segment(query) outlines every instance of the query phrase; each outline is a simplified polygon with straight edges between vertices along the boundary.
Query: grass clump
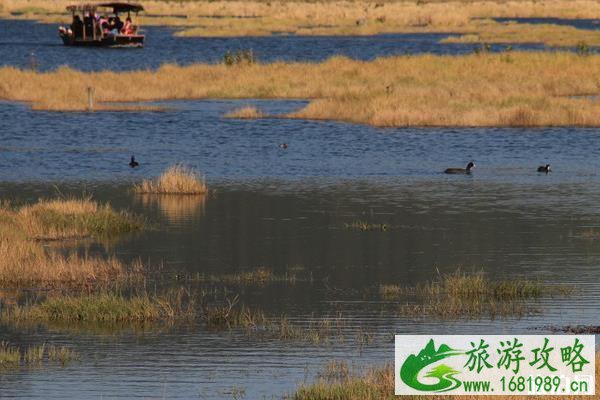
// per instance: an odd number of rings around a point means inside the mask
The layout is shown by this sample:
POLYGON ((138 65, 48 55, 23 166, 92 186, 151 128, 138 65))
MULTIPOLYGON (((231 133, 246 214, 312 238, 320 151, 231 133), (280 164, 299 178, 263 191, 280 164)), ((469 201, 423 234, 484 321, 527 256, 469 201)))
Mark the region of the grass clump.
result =
POLYGON ((0 225, 4 225, 4 229, 8 228, 21 230, 27 238, 37 240, 54 240, 80 238, 91 236, 99 237, 120 234, 140 230, 145 226, 140 218, 124 212, 118 212, 107 204, 102 205, 88 197, 80 199, 75 198, 46 200, 41 200, 33 204, 24 206, 16 210, 12 210, 5 206, 2 210, 2 217, 0 221, 0 225))
POLYGON ((40 345, 30 345, 22 353, 20 348, 3 341, 0 344, 0 371, 8 369, 13 369, 22 366, 41 366, 45 360, 52 362, 58 362, 63 366, 74 360, 79 359, 79 355, 73 350, 64 346, 46 345, 45 343, 40 345))
POLYGON ((7 342, 3 341, 0 344, 0 369, 7 368, 13 368, 19 365, 21 357, 20 354, 19 349, 9 345, 7 342))
MULTIPOLYGON (((301 384, 295 392, 284 398, 291 400, 394 400, 399 398, 395 394, 394 366, 391 362, 383 366, 367 368, 362 374, 349 369, 345 362, 332 361, 326 365, 316 382, 309 384, 301 384)), ((485 400, 491 397, 471 395, 459 396, 429 395, 427 396, 402 396, 402 399, 415 400, 429 399, 434 400, 446 400, 453 397, 459 400, 485 400)), ((544 400, 549 396, 510 396, 511 399, 523 398, 544 400)), ((600 369, 596 369, 595 376, 596 394, 600 389, 600 369)), ((566 400, 585 399, 590 396, 560 396, 566 400)), ((596 363, 600 363, 600 353, 596 352, 596 363)))
POLYGON ((170 167, 157 178, 154 180, 145 180, 141 183, 135 186, 134 191, 140 194, 173 194, 192 195, 205 194, 207 191, 207 186, 204 178, 200 176, 196 170, 180 165, 175 165, 170 167))
POLYGON ((85 296, 73 296, 67 295, 50 297, 38 304, 26 306, 15 306, 2 312, 1 319, 8 322, 51 322, 55 321, 62 322, 89 322, 112 323, 141 323, 161 321, 173 321, 177 319, 191 318, 195 316, 194 302, 182 292, 178 292, 172 295, 162 297, 145 294, 128 297, 119 294, 109 293, 102 293, 85 296))
POLYGON ((349 230, 370 231, 379 231, 384 232, 388 230, 389 226, 383 223, 370 223, 365 221, 357 220, 359 221, 354 221, 350 223, 344 223, 344 227, 349 230))
POLYGON ((256 63, 257 59, 252 50, 239 50, 234 53, 227 51, 223 58, 223 63, 228 66, 241 65, 251 65, 256 63))
POLYGON ((262 118, 265 116, 257 107, 251 106, 245 106, 234 110, 230 112, 225 115, 226 118, 239 119, 257 119, 262 118))
POLYGON ((439 275, 438 279, 410 288, 404 288, 397 286, 380 289, 380 293, 390 299, 406 296, 411 296, 417 301, 402 306, 401 310, 404 315, 423 316, 431 315, 444 318, 477 318, 487 315, 492 318, 496 317, 519 316, 538 311, 527 302, 545 296, 562 296, 570 294, 573 288, 562 285, 546 285, 541 282, 522 279, 493 281, 482 271, 474 273, 468 273, 458 270, 452 273, 439 275))

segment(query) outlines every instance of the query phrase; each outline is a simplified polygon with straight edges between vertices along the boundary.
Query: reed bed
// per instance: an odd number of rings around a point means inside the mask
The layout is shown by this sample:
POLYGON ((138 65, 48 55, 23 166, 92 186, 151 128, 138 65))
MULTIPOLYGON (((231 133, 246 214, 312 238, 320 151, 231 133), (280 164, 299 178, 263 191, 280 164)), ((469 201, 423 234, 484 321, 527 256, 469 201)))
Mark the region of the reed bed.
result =
POLYGON ((555 296, 566 296, 573 291, 573 287, 562 285, 547 285, 540 282, 523 279, 493 281, 483 271, 472 273, 467 273, 460 270, 454 272, 440 275, 437 279, 415 287, 404 287, 396 285, 382 285, 379 290, 382 297, 387 300, 410 299, 414 301, 402 304, 400 309, 402 314, 414 316, 432 316, 444 318, 480 318, 484 316, 496 317, 520 316, 540 311, 529 302, 542 297, 555 296))
POLYGON ((22 366, 41 366, 45 361, 52 362, 57 362, 64 366, 73 361, 79 359, 79 355, 69 347, 43 344, 39 345, 30 345, 23 352, 19 347, 11 345, 4 341, 0 343, 0 372, 10 369, 18 368, 22 366))
MULTIPOLYGON (((134 20, 143 25, 167 25, 185 28, 177 34, 184 36, 252 36, 277 34, 312 35, 370 35, 380 33, 405 32, 468 32, 476 29, 473 25, 477 18, 508 17, 600 18, 600 7, 597 2, 590 0, 519 0, 507 2, 497 1, 344 1, 337 0, 315 1, 227 1, 223 2, 191 1, 174 2, 151 0, 144 2, 145 12, 134 20)), ((46 22, 68 22, 70 18, 65 9, 70 0, 57 0, 50 2, 42 0, 0 0, 0 15, 4 18, 31 19, 46 22)))
POLYGON ((198 172, 194 169, 180 165, 175 165, 170 167, 158 177, 154 180, 145 180, 134 187, 135 192, 141 194, 153 194, 170 195, 174 194, 183 195, 201 195, 206 193, 208 189, 204 178, 200 176, 198 172))
POLYGON ((289 63, 281 62, 236 66, 198 64, 189 66, 165 65, 155 71, 85 73, 66 68, 43 73, 7 67, 0 68, 0 98, 16 101, 32 102, 34 108, 52 110, 85 110, 87 106, 86 87, 94 86, 99 101, 142 101, 190 98, 226 98, 313 99, 305 108, 284 116, 290 118, 344 121, 379 126, 600 126, 600 103, 589 95, 600 95, 600 82, 596 79, 600 68, 600 55, 581 56, 567 52, 530 53, 526 52, 510 52, 501 54, 476 54, 460 56, 419 55, 382 58, 367 62, 335 57, 321 63, 289 63))
POLYGON ((13 209, 4 204, 0 209, 0 287, 70 287, 74 286, 89 287, 103 284, 107 285, 137 280, 141 277, 142 265, 137 263, 127 266, 112 257, 102 258, 55 251, 41 244, 39 240, 78 239, 90 236, 102 237, 140 229, 145 225, 136 217, 114 211, 107 205, 101 205, 88 199, 68 199, 64 200, 43 200, 33 204, 13 209))
MULTIPOLYGON (((389 363, 381 367, 374 367, 368 368, 361 374, 351 370, 345 362, 330 362, 326 366, 319 379, 311 384, 301 384, 295 392, 285 397, 286 399, 301 400, 391 400, 399 398, 394 393, 395 384, 393 364, 389 363)), ((419 399, 446 400, 450 397, 457 400, 488 400, 490 396, 457 396, 429 395, 427 396, 402 396, 403 399, 415 400, 419 399)), ((546 400, 549 396, 502 396, 503 399, 512 400, 524 399, 539 400, 546 400)), ((596 368, 595 376, 596 394, 600 389, 600 370, 596 368)), ((578 399, 583 400, 590 398, 590 396, 560 396, 561 399, 570 400, 578 399)), ((600 354, 596 352, 596 366, 600 361, 600 354)))
POLYGON ((11 323, 28 322, 63 322, 86 323, 90 322, 99 323, 133 323, 166 322, 195 318, 195 304, 192 298, 182 291, 177 291, 171 294, 163 296, 156 296, 145 293, 128 297, 119 294, 108 292, 85 295, 57 295, 46 299, 38 304, 22 306, 15 306, 2 311, 0 315, 0 320, 11 323))
POLYGON ((92 236, 99 237, 141 230, 144 226, 143 221, 139 218, 124 212, 117 212, 107 204, 102 205, 88 198, 79 199, 71 198, 69 199, 41 200, 31 205, 25 205, 11 214, 10 210, 5 209, 5 219, 12 217, 17 225, 23 230, 28 238, 36 240, 54 240, 80 238, 92 236))
POLYGON ((226 118, 239 119, 255 119, 264 118, 265 116, 259 109, 253 106, 246 106, 233 110, 225 115, 226 118))

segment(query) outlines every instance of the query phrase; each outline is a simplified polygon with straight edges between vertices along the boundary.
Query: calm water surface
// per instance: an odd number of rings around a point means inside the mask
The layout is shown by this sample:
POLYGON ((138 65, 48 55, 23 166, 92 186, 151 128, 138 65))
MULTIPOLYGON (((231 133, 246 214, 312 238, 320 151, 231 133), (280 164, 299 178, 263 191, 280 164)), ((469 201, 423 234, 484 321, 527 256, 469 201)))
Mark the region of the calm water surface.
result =
MULTIPOLYGON (((444 44, 438 43, 449 34, 400 34, 369 36, 337 36, 315 37, 286 36, 221 38, 185 38, 173 36, 174 28, 145 26, 146 44, 143 49, 93 49, 64 46, 58 35, 58 24, 40 24, 28 21, 0 20, 0 32, 4 32, 0 39, 0 65, 10 65, 28 68, 31 63, 32 53, 38 68, 42 70, 51 70, 63 65, 67 65, 80 70, 121 70, 154 69, 165 63, 189 64, 199 62, 220 63, 227 51, 252 50, 260 61, 267 62, 280 60, 291 61, 320 61, 336 55, 342 55, 356 59, 369 60, 379 57, 407 54, 432 53, 437 54, 459 54, 472 53, 475 47, 473 44, 444 44)), ((544 49, 544 45, 528 44, 511 46, 515 49, 524 49, 535 50, 544 49)), ((494 45, 492 51, 500 51, 506 49, 507 45, 494 45)))
MULTIPOLYGON (((202 324, 161 330, 140 329, 114 331, 57 327, 0 327, 0 339, 21 345, 46 342, 73 346, 82 360, 65 367, 23 369, 0 374, 0 398, 232 398, 237 389, 244 389, 246 398, 279 398, 305 380, 311 380, 327 361, 344 358, 357 366, 387 363, 393 358, 392 333, 531 333, 533 329, 549 325, 598 324, 600 249, 597 241, 581 239, 582 232, 600 228, 600 130, 575 128, 518 129, 382 129, 341 123, 278 119, 242 121, 223 118, 225 113, 244 104, 253 104, 270 114, 282 114, 305 106, 305 101, 247 101, 168 101, 169 112, 34 113, 21 104, 0 103, 0 198, 17 204, 60 195, 89 193, 99 200, 144 215, 157 228, 104 244, 84 244, 90 253, 110 251, 125 261, 140 258, 165 280, 198 274, 223 274, 265 266, 280 274, 298 270, 313 280, 242 289, 244 302, 271 315, 285 314, 303 326, 323 317, 342 315, 344 341, 334 340, 322 345, 271 340, 235 332, 209 332, 202 324), (569 298, 538 300, 541 313, 520 318, 449 321, 409 318, 398 313, 397 306, 381 300, 376 291, 381 283, 413 284, 429 280, 439 272, 454 271, 458 265, 466 269, 485 269, 492 277, 537 279, 576 285, 579 290, 569 298), (212 192, 205 198, 144 197, 131 194, 131 183, 159 174, 168 165, 181 162, 205 172, 212 192), (343 225, 358 220, 389 224, 388 232, 353 232, 343 225), (472 176, 446 176, 440 172, 448 166, 462 166, 473 158, 478 165, 472 176), (355 341, 360 331, 374 334, 373 342, 361 348, 355 341), (537 165, 550 162, 555 171, 546 176, 535 172, 537 165), (142 166, 132 171, 126 164, 134 153, 142 166), (277 146, 282 142, 290 144, 286 151, 277 146)), ((65 63, 84 69, 155 67, 163 62, 217 61, 227 49, 252 48, 264 59, 282 58, 316 60, 340 53, 364 59, 407 51, 460 52, 462 48, 438 44, 434 35, 384 36, 365 38, 298 38, 190 39, 173 38, 168 28, 147 28, 151 38, 146 49, 135 51, 66 49, 55 38, 55 26, 0 20, 11 34, 1 39, 0 54, 5 64, 23 66, 30 51, 35 51, 42 68, 51 69, 65 63), (123 63, 96 61, 128 54, 123 63), (36 40, 18 33, 29 28, 36 40)))

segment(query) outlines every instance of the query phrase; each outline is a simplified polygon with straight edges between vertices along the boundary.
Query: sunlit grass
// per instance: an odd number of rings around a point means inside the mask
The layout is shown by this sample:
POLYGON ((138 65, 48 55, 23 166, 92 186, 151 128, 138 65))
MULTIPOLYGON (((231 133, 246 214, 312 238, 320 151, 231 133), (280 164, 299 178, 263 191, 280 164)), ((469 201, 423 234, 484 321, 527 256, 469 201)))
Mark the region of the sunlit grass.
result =
POLYGON ((4 341, 0 343, 0 372, 25 366, 31 367, 42 365, 46 360, 49 362, 57 362, 64 366, 73 361, 79 359, 79 355, 72 349, 64 346, 48 345, 44 343, 39 345, 30 345, 23 351, 17 346, 12 345, 4 341))
MULTIPOLYGON (((455 56, 418 55, 381 58, 368 62, 335 57, 320 63, 294 63, 280 62, 235 66, 200 64, 185 66, 165 65, 155 71, 111 72, 87 73, 65 68, 43 73, 7 67, 0 68, 0 79, 3 83, 2 98, 33 103, 38 108, 52 110, 86 110, 86 87, 94 85, 99 101, 110 102, 205 98, 312 99, 307 106, 281 117, 321 120, 335 120, 379 126, 600 126, 600 102, 595 101, 590 95, 600 95, 600 86, 596 72, 600 67, 600 55, 591 54, 585 57, 569 52, 513 52, 500 54, 483 52, 479 54, 455 56)), ((185 182, 173 188, 154 180, 141 185, 139 191, 162 193, 200 193, 206 190, 203 180, 198 177, 189 188, 185 182)), ((177 183, 180 173, 171 178, 177 183)))
POLYGON ((204 178, 200 176, 198 172, 191 168, 180 165, 175 165, 170 167, 158 177, 153 180, 144 180, 133 189, 138 193, 143 194, 171 194, 192 195, 205 194, 208 189, 204 178))
POLYGON ((531 301, 546 296, 567 296, 573 291, 572 287, 564 285, 552 285, 525 279, 497 280, 490 279, 483 271, 469 273, 459 270, 452 273, 442 274, 432 281, 412 287, 389 284, 379 286, 379 292, 383 299, 392 301, 401 299, 400 309, 402 314, 421 317, 430 316, 446 318, 470 318, 520 316, 539 311, 536 307, 532 306, 531 301))
POLYGON ((256 119, 263 118, 264 114, 257 108, 253 106, 246 106, 233 110, 225 115, 226 118, 239 119, 256 119))

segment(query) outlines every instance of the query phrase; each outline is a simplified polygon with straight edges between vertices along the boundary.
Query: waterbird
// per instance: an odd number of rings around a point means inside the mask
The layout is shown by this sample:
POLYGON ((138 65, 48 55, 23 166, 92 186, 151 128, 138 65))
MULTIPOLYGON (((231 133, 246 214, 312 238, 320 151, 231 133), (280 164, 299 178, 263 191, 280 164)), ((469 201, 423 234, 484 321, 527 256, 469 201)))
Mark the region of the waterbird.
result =
POLYGON ((138 167, 139 165, 140 164, 136 161, 134 156, 132 154, 131 159, 129 165, 132 168, 138 167))
POLYGON ((470 174, 472 169, 475 167, 475 162, 471 161, 467 164, 466 168, 447 168, 444 172, 444 173, 449 174, 470 174))
POLYGON ((279 148, 283 149, 287 149, 288 148, 288 144, 286 143, 281 143, 280 145, 279 143, 279 148))
POLYGON ((547 174, 547 173, 551 172, 551 165, 549 164, 544 165, 546 166, 540 166, 537 168, 537 172, 542 172, 547 174))

